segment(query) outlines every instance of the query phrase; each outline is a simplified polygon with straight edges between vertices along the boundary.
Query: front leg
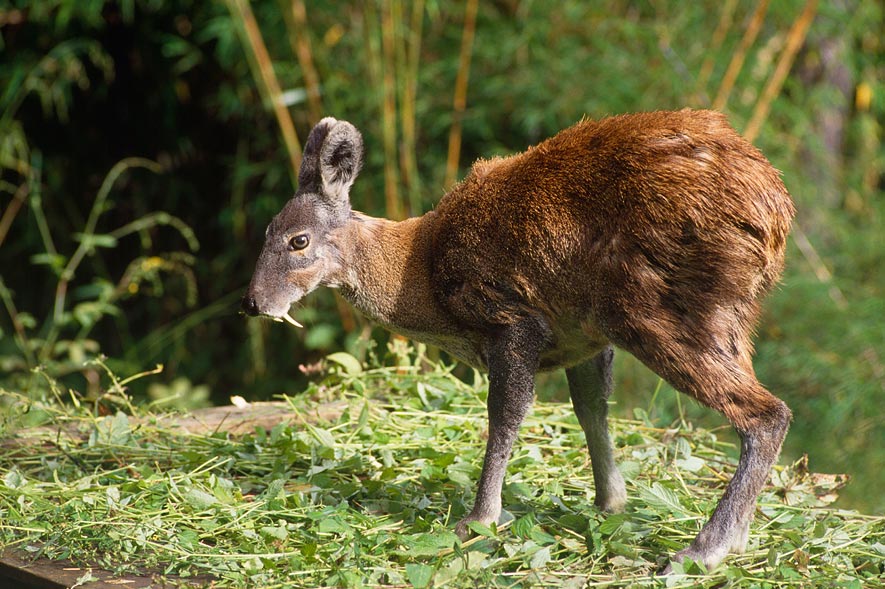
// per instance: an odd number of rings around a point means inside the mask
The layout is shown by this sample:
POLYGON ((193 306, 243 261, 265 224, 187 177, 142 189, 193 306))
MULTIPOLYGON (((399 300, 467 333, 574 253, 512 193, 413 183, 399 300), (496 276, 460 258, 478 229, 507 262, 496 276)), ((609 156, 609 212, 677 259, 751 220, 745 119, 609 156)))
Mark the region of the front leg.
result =
POLYGON ((489 434, 484 462, 473 509, 456 527, 456 533, 463 540, 471 536, 467 524, 476 521, 487 524, 497 521, 502 509, 501 493, 508 460, 520 426, 533 400, 534 388, 534 376, 538 366, 541 351, 547 343, 547 328, 539 319, 524 319, 505 327, 491 339, 486 348, 488 359, 490 383, 488 398, 489 434))

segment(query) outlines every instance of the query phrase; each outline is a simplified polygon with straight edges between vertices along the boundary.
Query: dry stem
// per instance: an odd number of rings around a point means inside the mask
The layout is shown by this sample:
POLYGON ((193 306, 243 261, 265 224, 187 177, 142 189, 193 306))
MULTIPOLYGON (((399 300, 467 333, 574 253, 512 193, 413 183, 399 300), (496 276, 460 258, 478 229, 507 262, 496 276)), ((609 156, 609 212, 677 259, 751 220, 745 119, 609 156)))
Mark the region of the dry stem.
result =
POLYGON ((281 99, 282 92, 278 80, 274 71, 272 62, 248 0, 226 0, 230 10, 234 11, 242 23, 253 58, 259 74, 256 78, 260 89, 264 90, 265 98, 272 108, 280 128, 289 157, 293 174, 297 176, 301 159, 301 146, 296 133, 292 119, 288 110, 281 99))
POLYGON ((722 110, 728 101, 728 97, 743 66, 747 52, 754 42, 763 23, 768 6, 770 0, 760 0, 755 10, 736 51, 733 54, 713 103, 713 109, 722 110))
POLYGON ((786 46, 783 51, 774 70, 771 75, 754 110, 751 118, 744 131, 744 136, 751 142, 756 138, 762 125, 767 117, 771 104, 780 91, 798 52, 804 41, 811 24, 816 14, 817 0, 807 0, 802 12, 793 25, 788 34, 786 46))
POLYGON ((466 98, 475 28, 478 5, 478 0, 468 0, 465 11, 465 16, 458 72, 456 79, 453 103, 453 119, 450 131, 444 187, 448 189, 454 184, 457 175, 461 144, 462 124, 462 119, 466 104, 466 98))

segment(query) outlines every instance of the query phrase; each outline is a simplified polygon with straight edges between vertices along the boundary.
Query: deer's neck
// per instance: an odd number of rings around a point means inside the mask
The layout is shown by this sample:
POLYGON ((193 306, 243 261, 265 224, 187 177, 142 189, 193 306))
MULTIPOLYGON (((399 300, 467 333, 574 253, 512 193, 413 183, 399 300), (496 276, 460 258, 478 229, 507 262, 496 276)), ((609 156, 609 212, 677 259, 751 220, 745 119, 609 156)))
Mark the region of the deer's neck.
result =
POLYGON ((370 217, 357 213, 348 227, 345 242, 341 244, 343 274, 340 285, 343 296, 363 314, 389 328, 418 339, 433 340, 435 336, 453 333, 453 326, 438 304, 431 287, 431 245, 435 213, 431 212, 422 216, 398 222, 370 217))

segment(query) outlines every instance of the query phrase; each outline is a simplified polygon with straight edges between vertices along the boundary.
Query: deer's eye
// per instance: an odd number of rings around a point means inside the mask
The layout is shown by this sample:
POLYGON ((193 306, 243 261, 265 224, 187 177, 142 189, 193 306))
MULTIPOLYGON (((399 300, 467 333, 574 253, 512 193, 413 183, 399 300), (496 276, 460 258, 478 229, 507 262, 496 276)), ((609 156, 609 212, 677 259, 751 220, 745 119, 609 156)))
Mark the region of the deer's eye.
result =
POLYGON ((293 251, 302 250, 308 246, 310 240, 308 234, 298 234, 290 239, 288 246, 289 251, 293 251))

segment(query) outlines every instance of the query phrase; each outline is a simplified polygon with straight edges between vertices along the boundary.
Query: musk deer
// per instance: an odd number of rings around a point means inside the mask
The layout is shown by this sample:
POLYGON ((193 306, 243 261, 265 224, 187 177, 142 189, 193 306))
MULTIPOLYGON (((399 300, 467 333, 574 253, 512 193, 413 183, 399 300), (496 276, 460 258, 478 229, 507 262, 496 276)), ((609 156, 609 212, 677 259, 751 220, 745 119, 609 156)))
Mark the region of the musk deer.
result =
POLYGON ((753 372, 751 334, 760 311, 760 298, 780 276, 793 205, 776 169, 717 112, 686 110, 616 116, 597 121, 584 120, 518 155, 480 161, 428 214, 398 222, 368 216, 352 210, 348 193, 361 168, 364 141, 351 123, 326 117, 310 131, 300 171, 298 190, 267 227, 266 240, 241 308, 249 315, 291 320, 289 307, 320 285, 336 288, 362 313, 395 332, 438 346, 489 375, 487 448, 473 509, 455 528, 465 538, 469 521, 494 522, 501 514, 501 490, 512 446, 532 400, 536 371, 565 369, 574 410, 586 435, 595 485, 595 505, 609 512, 622 510, 626 502, 625 483, 616 465, 607 428, 608 399, 612 391, 613 346, 626 350, 680 391, 725 414, 741 437, 741 452, 736 472, 712 515, 690 546, 673 556, 678 562, 687 557, 713 568, 731 551, 743 551, 758 495, 780 451, 791 417, 790 409, 758 382, 753 372))

